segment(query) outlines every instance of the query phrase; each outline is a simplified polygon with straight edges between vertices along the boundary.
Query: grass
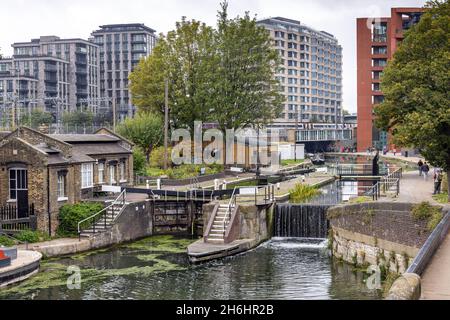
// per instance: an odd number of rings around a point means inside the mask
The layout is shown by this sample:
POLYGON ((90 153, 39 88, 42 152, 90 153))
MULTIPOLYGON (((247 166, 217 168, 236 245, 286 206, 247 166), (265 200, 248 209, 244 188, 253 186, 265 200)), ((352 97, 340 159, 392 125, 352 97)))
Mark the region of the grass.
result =
POLYGON ((196 177, 200 176, 201 170, 202 168, 206 168, 205 175, 209 175, 216 174, 223 172, 224 168, 220 165, 182 165, 180 166, 176 166, 167 170, 164 170, 158 167, 147 167, 146 172, 147 176, 157 178, 164 176, 166 176, 172 179, 187 179, 196 177))
POLYGON ((322 192, 321 191, 315 187, 309 186, 311 185, 302 184, 298 183, 293 189, 289 191, 290 195, 290 201, 293 203, 302 203, 309 200, 318 195, 322 192))
POLYGON ((301 164, 305 162, 305 160, 282 160, 281 163, 282 166, 289 166, 301 164))
POLYGON ((433 231, 442 219, 443 217, 442 208, 436 206, 432 206, 429 202, 423 202, 413 206, 411 213, 414 220, 417 221, 427 221, 427 227, 428 231, 433 231))
POLYGON ((373 202, 373 198, 372 197, 364 196, 360 196, 358 197, 352 198, 347 202, 350 204, 356 204, 369 202, 373 202))
POLYGON ((447 204, 448 202, 448 194, 446 193, 440 193, 442 194, 433 195, 433 199, 437 201, 439 203, 443 204, 447 204))

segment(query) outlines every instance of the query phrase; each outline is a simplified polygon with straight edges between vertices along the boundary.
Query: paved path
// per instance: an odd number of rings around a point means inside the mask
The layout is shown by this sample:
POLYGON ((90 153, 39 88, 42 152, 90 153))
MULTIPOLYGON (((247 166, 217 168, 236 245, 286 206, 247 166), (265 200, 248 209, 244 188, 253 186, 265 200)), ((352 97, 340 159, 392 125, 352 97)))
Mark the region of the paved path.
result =
POLYGON ((424 177, 419 176, 418 172, 414 171, 404 173, 403 177, 400 181, 400 196, 391 200, 398 202, 413 203, 419 203, 425 201, 427 201, 433 204, 439 204, 432 198, 434 189, 433 174, 433 169, 429 174, 428 178, 425 181, 424 177))
POLYGON ((450 232, 436 253, 422 276, 422 294, 421 299, 426 300, 450 300, 450 232))

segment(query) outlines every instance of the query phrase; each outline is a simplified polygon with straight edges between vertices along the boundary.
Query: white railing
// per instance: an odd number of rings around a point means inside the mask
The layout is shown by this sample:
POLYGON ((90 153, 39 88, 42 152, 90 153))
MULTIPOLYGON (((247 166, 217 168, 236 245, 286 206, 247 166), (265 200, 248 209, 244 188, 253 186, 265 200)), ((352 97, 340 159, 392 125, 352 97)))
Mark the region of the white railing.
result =
POLYGON ((96 232, 96 223, 100 221, 102 219, 97 219, 95 218, 102 216, 100 215, 104 214, 104 218, 105 226, 105 228, 107 224, 108 210, 112 208, 112 212, 111 216, 113 220, 112 222, 114 222, 120 215, 123 211, 125 207, 126 201, 126 189, 121 192, 121 193, 111 204, 95 214, 85 219, 81 220, 78 224, 78 233, 81 241, 81 234, 82 232, 81 225, 89 221, 93 221, 91 225, 92 226, 94 235, 96 232), (114 211, 115 211, 114 207, 119 204, 121 207, 119 211, 117 216, 116 216, 114 211))

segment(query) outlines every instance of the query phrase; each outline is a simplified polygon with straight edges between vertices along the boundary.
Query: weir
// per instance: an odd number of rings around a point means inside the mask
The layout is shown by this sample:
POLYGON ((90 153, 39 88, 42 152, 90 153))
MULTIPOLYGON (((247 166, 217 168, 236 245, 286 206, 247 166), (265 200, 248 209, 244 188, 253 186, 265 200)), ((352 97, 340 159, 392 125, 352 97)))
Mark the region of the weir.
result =
POLYGON ((274 237, 293 238, 327 238, 329 227, 329 223, 326 216, 328 208, 332 205, 300 204, 280 204, 276 206, 274 224, 274 237))

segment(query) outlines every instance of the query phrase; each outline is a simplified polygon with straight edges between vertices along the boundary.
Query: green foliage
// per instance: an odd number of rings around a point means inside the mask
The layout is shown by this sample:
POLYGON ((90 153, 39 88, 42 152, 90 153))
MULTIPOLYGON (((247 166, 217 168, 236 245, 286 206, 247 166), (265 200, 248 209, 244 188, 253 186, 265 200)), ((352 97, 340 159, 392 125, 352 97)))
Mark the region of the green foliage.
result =
POLYGON ((41 231, 37 231, 25 230, 26 231, 22 231, 15 236, 16 239, 22 242, 34 243, 47 241, 52 239, 51 238, 47 233, 41 231))
MULTIPOLYGON (((160 147, 156 148, 151 152, 149 164, 150 164, 150 167, 159 168, 163 168, 164 166, 164 156, 165 148, 163 147, 160 147)), ((169 147, 167 152, 168 154, 168 160, 169 158, 168 165, 170 167, 172 167, 172 161, 170 161, 172 152, 172 148, 169 147)))
POLYGON ((197 21, 183 18, 181 22, 177 22, 175 30, 161 36, 151 56, 142 60, 130 76, 133 103, 138 106, 140 111, 164 114, 164 99, 165 79, 169 80, 169 99, 171 124, 176 127, 192 127, 195 120, 206 122, 211 121, 218 122, 221 128, 237 128, 252 124, 267 123, 281 112, 283 99, 278 90, 279 85, 274 76, 274 72, 279 63, 278 53, 272 48, 269 33, 262 27, 256 26, 256 19, 248 16, 229 19, 227 13, 227 4, 225 1, 219 14, 217 30, 197 21))
POLYGON ((30 114, 25 114, 21 119, 21 125, 25 125, 30 127, 33 128, 37 128, 41 125, 48 125, 52 124, 54 120, 52 115, 51 114, 39 109, 35 109, 30 112, 30 114))
POLYGON ((443 204, 447 204, 449 202, 448 198, 449 198, 447 193, 440 193, 442 194, 433 195, 433 199, 439 203, 443 204))
MULTIPOLYGON (((91 216, 100 211, 104 208, 103 204, 99 203, 86 203, 88 202, 71 205, 65 205, 60 208, 59 215, 59 222, 60 222, 57 234, 61 236, 73 236, 77 235, 78 231, 78 223, 83 220, 91 216)), ((87 222, 87 223, 81 227, 85 228, 90 225, 91 222, 87 222)))
POLYGON ((15 241, 14 241, 10 238, 3 235, 0 235, 0 246, 9 247, 14 246, 16 244, 15 241))
POLYGON ((77 111, 69 112, 65 112, 63 115, 62 120, 64 125, 71 126, 71 127, 87 125, 87 126, 91 126, 93 123, 94 116, 92 112, 87 110, 75 110, 77 111))
POLYGON ((281 163, 282 166, 289 166, 296 165, 304 163, 305 160, 282 160, 281 163))
POLYGON ((347 202, 350 204, 356 204, 369 202, 373 202, 373 198, 372 197, 364 196, 360 196, 358 197, 352 198, 347 202))
POLYGON ((450 78, 450 43, 449 39, 450 31, 450 1, 430 1, 427 5, 427 10, 422 16, 420 22, 405 33, 405 38, 395 54, 393 59, 384 70, 382 81, 382 90, 386 100, 375 108, 377 126, 384 130, 389 130, 393 133, 394 141, 398 145, 407 147, 411 146, 420 149, 422 154, 433 166, 442 167, 445 171, 450 171, 450 92, 449 88, 450 78))
POLYGON ((133 150, 133 164, 134 172, 138 175, 145 175, 146 159, 144 152, 139 147, 135 147, 133 150))
POLYGON ((444 174, 443 177, 443 179, 441 185, 441 190, 443 193, 447 193, 447 194, 449 193, 448 178, 448 174, 444 174))
POLYGON ((298 183, 293 189, 289 191, 290 195, 290 199, 291 203, 302 203, 320 194, 321 192, 320 190, 314 187, 304 184, 298 183))
POLYGON ((163 123, 162 119, 159 115, 155 114, 141 112, 133 119, 127 119, 117 127, 117 132, 131 141, 143 150, 148 160, 152 151, 155 147, 159 146, 163 139, 163 123))
POLYGON ((180 166, 176 166, 167 170, 166 171, 160 168, 156 167, 151 167, 147 168, 146 172, 149 177, 153 177, 158 178, 156 177, 166 176, 171 179, 187 179, 196 177, 200 176, 201 168, 206 168, 205 175, 209 175, 216 174, 223 172, 224 168, 220 165, 211 165, 207 166, 201 165, 182 165, 180 166))
POLYGON ((423 202, 413 206, 411 213, 414 220, 417 221, 427 221, 427 229, 432 232, 443 218, 442 208, 440 207, 433 206, 428 202, 423 202))

